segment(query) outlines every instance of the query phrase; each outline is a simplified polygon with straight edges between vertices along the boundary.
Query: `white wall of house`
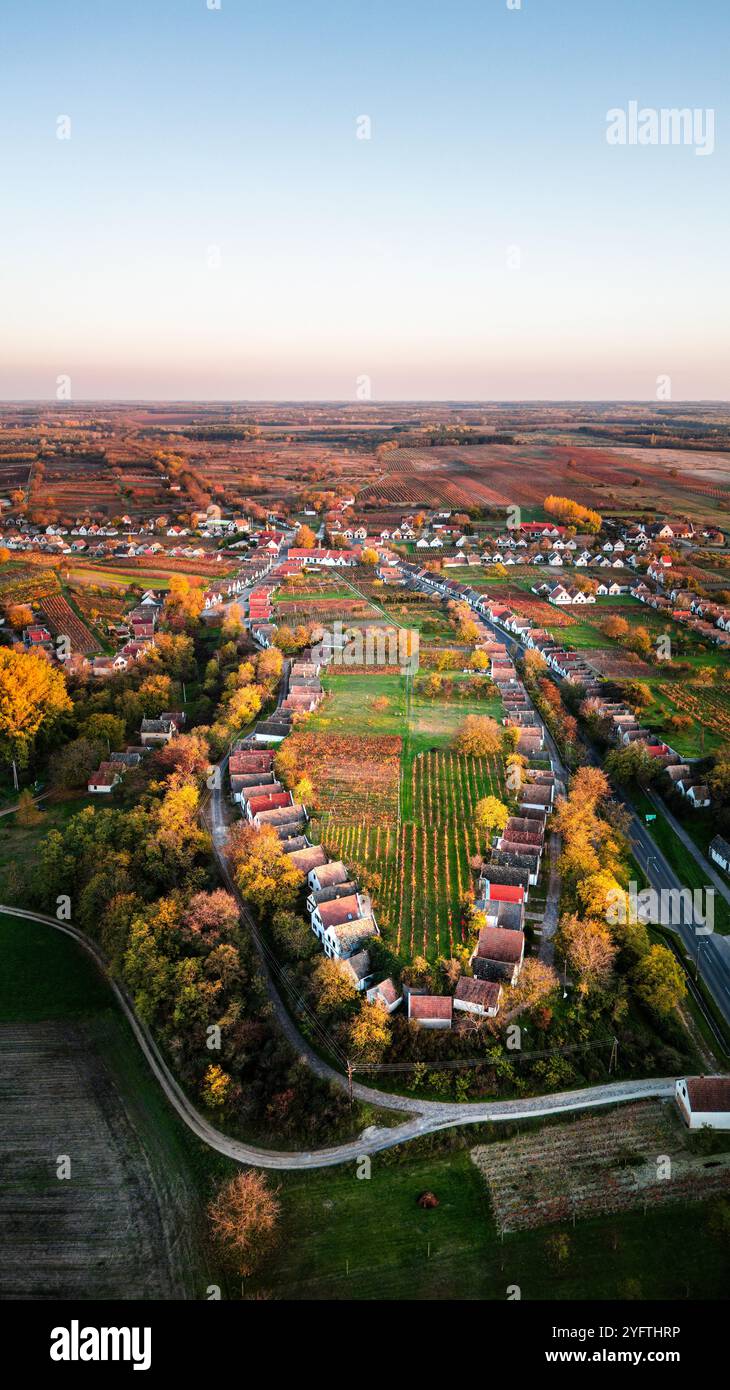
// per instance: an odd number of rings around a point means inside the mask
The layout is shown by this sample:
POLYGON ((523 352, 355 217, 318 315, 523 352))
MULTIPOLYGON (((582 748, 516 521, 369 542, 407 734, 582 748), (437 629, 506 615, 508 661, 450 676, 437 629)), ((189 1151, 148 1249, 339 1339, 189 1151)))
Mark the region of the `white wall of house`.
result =
POLYGON ((478 1016, 495 1017, 498 1011, 498 1005, 490 1009, 486 1009, 481 1005, 475 1002, 459 999, 454 997, 454 1009, 470 1013, 478 1016))

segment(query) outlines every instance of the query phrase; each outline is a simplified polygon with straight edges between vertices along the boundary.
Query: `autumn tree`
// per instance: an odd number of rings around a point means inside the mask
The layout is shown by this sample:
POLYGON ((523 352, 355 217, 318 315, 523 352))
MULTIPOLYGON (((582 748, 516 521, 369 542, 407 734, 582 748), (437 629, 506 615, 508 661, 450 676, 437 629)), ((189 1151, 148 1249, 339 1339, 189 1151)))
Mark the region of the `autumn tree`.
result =
POLYGON ((41 731, 48 733, 63 714, 71 712, 72 704, 67 692, 65 676, 41 655, 2 648, 0 652, 0 756, 7 762, 14 761, 23 767, 27 765, 37 737, 41 731))
POLYGON ((155 750, 153 757, 153 766, 161 772, 167 774, 178 773, 189 779, 202 776, 209 765, 209 748, 204 734, 199 728, 189 733, 179 735, 155 750))
POLYGON ((279 679, 283 669, 283 654, 276 646, 264 650, 257 655, 255 672, 257 680, 262 683, 279 679))
POLYGON ((173 573, 170 578, 169 589, 163 608, 163 617, 167 625, 174 631, 180 631, 192 626, 196 625, 204 606, 204 598, 202 590, 198 587, 192 587, 186 576, 173 573))
POLYGON ((198 821, 200 795, 197 786, 192 783, 171 777, 165 795, 155 806, 145 828, 142 843, 139 847, 140 864, 153 880, 165 889, 193 883, 201 877, 198 864, 209 849, 209 836, 201 828, 198 821))
POLYGON ((173 685, 170 676, 162 673, 148 675, 139 686, 137 693, 142 705, 145 718, 156 718, 164 711, 170 709, 172 704, 173 685))
POLYGON ((527 957, 523 962, 519 976, 514 986, 509 991, 507 1001, 507 1012, 509 1018, 543 1004, 560 986, 560 980, 554 968, 536 957, 527 957))
POLYGON ((221 940, 228 940, 234 936, 239 925, 239 909, 235 898, 223 889, 218 889, 211 892, 200 892, 192 896, 184 912, 182 921, 184 929, 195 938, 199 938, 208 945, 221 940))
POLYGON ((36 826, 43 821, 44 817, 43 813, 36 804, 31 791, 26 788, 20 794, 16 810, 16 823, 20 826, 27 828, 36 826))
POLYGON ((262 708, 265 694, 262 687, 255 685, 248 685, 235 690, 226 706, 225 715, 226 722, 233 731, 240 730, 252 723, 262 708))
POLYGON ((155 643, 145 653, 142 659, 143 668, 147 671, 151 668, 162 668, 169 675, 178 680, 194 679, 197 671, 193 638, 187 634, 158 631, 155 636, 155 643))
POLYGON ((301 524, 298 529, 296 535, 296 546, 300 548, 311 549, 315 547, 317 543, 317 539, 313 530, 307 524, 301 524))
POLYGON ((682 969, 672 951, 661 945, 653 945, 637 963, 631 973, 631 979, 635 992, 645 1005, 662 1016, 669 1014, 681 1003, 686 994, 686 986, 682 969))
POLYGON ((651 755, 643 742, 637 740, 623 748, 612 750, 605 759, 605 771, 619 783, 634 784, 645 787, 655 781, 662 768, 651 755))
POLYGON ((492 834, 496 831, 502 833, 509 819, 509 811, 507 806, 495 796, 490 795, 477 801, 475 809, 475 820, 478 828, 487 840, 491 839, 492 834))
POLYGON ((608 615, 600 624, 601 632, 610 639, 620 641, 626 638, 631 630, 630 625, 627 620, 619 615, 608 615))
POLYGON ((523 659, 523 665, 526 676, 528 680, 535 680, 547 670, 547 663, 542 653, 535 649, 530 649, 525 652, 523 659))
POLYGON ((213 1235, 238 1273, 244 1277, 253 1273, 258 1261, 272 1249, 276 1242, 281 1207, 277 1194, 264 1173, 253 1169, 236 1174, 222 1186, 208 1208, 210 1223, 213 1235))
POLYGON ((714 765, 711 770, 708 777, 710 788, 714 796, 721 801, 730 800, 730 747, 725 746, 716 753, 714 765))
POLYGON ((212 1109, 223 1109, 227 1102, 232 1084, 232 1078, 218 1064, 211 1064, 206 1069, 201 1090, 202 1099, 207 1106, 212 1109))
POLYGON ((126 731, 126 724, 124 719, 112 713, 95 712, 80 725, 80 733, 87 739, 98 743, 107 744, 111 749, 116 750, 122 747, 125 741, 126 731))
POLYGON ((575 915, 568 915, 561 920, 556 943, 564 952, 571 969, 577 974, 581 991, 586 994, 595 989, 605 988, 611 976, 617 950, 607 925, 595 920, 583 920, 575 915))
POLYGON ((50 780, 56 788, 71 789, 86 786, 90 775, 98 766, 106 751, 105 745, 82 736, 66 744, 51 756, 49 766, 50 780))
POLYGON ((457 732, 454 745, 457 752, 477 757, 491 756, 501 751, 502 739, 500 727, 496 721, 489 716, 469 715, 457 732))
POLYGON ((7 606, 6 613, 7 620, 14 631, 19 631, 33 623, 33 611, 29 604, 12 603, 7 606))
POLYGON ((272 936, 277 951, 286 958, 294 960, 305 960, 313 956, 318 947, 318 942, 308 923, 298 913, 288 910, 279 910, 273 914, 271 925, 272 936))
POLYGON ((283 849, 275 830, 270 825, 258 830, 241 822, 236 825, 230 835, 229 848, 234 867, 235 880, 244 898, 259 912, 269 914, 279 908, 292 907, 303 880, 303 875, 283 849))
POLYGON ((391 1038, 391 1024, 387 1011, 376 1003, 365 1003, 352 1021, 348 1034, 350 1052, 355 1059, 362 1064, 374 1065, 380 1062, 389 1045, 391 1038))
POLYGON ((549 516, 553 516, 566 525, 574 525, 581 530, 595 534, 601 531, 602 519, 600 514, 566 497, 550 495, 545 498, 543 506, 545 511, 549 516))
POLYGON ((323 956, 317 963, 312 974, 311 981, 317 1013, 328 1019, 344 1015, 356 1001, 357 993, 354 985, 347 975, 341 963, 323 956))
POLYGON ((242 634, 244 630, 243 613, 240 605, 236 603, 231 603, 228 608, 222 627, 221 632, 222 638, 227 641, 237 638, 242 634))

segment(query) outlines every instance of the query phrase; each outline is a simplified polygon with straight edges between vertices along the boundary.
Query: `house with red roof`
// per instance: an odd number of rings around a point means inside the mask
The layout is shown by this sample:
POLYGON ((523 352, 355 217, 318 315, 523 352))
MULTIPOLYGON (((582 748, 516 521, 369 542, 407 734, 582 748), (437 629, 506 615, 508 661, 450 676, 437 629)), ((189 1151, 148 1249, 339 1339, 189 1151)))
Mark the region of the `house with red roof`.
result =
POLYGON ((448 1029, 452 1028, 453 1010, 453 996, 438 996, 408 992, 408 1019, 417 1023, 422 1027, 433 1029, 448 1029))
POLYGON ((730 1130, 730 1076, 712 1075, 677 1079, 675 1087, 675 1101, 683 1118, 689 1129, 701 1129, 705 1127, 722 1130, 730 1130))

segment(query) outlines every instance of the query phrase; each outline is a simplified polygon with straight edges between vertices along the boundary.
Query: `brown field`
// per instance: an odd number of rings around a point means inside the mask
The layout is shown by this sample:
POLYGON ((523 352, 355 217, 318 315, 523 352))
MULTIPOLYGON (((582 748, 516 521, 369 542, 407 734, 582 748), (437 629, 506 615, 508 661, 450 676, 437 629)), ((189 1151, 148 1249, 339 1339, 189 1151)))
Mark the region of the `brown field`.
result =
POLYGON ((189 1296, 183 1241, 174 1235, 164 1194, 153 1180, 148 1158, 112 1079, 82 1026, 47 1022, 0 1025, 3 1066, 0 1136, 0 1225, 4 1231, 0 1262, 0 1299, 168 1299, 189 1296), (71 1177, 59 1180, 55 1164, 61 1154, 70 1157, 71 1177))
POLYGON ((64 635, 69 638, 73 652, 88 654, 99 650, 99 642, 79 618, 64 596, 59 594, 44 599, 41 606, 41 612, 53 636, 64 635))
POLYGON ((613 680, 650 678, 655 673, 653 668, 633 653, 620 651, 614 648, 586 648, 582 653, 588 663, 603 677, 613 680))
POLYGON ((540 509, 547 493, 567 494, 598 510, 634 514, 653 511, 660 497, 666 511, 713 519, 730 509, 730 431, 723 406, 653 408, 627 405, 374 404, 308 405, 156 405, 80 404, 67 408, 10 404, 0 406, 0 493, 23 489, 31 508, 72 518, 89 513, 102 518, 127 512, 136 518, 164 513, 175 517, 214 500, 235 509, 250 504, 296 511, 308 490, 350 489, 356 496, 356 506, 375 524, 392 524, 403 511, 425 506, 540 509), (513 443, 484 442, 492 433, 513 439, 513 443), (379 446, 399 444, 380 453, 379 446))
POLYGON ((296 766, 310 775, 318 794, 318 811, 324 816, 335 813, 339 824, 362 823, 392 824, 397 820, 402 739, 398 736, 352 736, 321 733, 311 734, 296 731, 287 739, 286 748, 294 754, 296 766))

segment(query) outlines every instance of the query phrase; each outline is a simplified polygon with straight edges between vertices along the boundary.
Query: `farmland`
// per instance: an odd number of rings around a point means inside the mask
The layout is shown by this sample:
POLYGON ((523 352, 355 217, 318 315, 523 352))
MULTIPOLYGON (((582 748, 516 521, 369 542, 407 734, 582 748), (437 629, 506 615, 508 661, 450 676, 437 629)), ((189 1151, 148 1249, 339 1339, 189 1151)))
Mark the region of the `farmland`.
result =
POLYGON ((454 948, 465 940, 461 923, 461 900, 473 885, 469 860, 480 848, 474 825, 474 805, 483 796, 500 793, 504 785, 498 759, 471 758, 448 751, 437 750, 415 756, 405 765, 401 780, 401 818, 394 824, 384 824, 377 818, 344 825, 335 809, 321 823, 321 837, 330 853, 362 868, 366 885, 369 871, 381 875, 382 883, 377 899, 388 906, 383 922, 389 944, 406 959, 421 955, 431 958, 454 955, 454 948))
POLYGON ((48 598, 44 598, 41 607, 42 614, 54 636, 62 635, 68 637, 73 653, 87 654, 97 651, 99 647, 98 641, 78 616, 64 595, 54 595, 48 598))
POLYGON ((287 742, 301 768, 311 773, 318 799, 318 815, 312 828, 331 854, 359 867, 365 886, 378 876, 382 923, 391 946, 404 956, 450 954, 462 940, 461 901, 473 885, 469 861, 479 848, 474 828, 474 807, 481 796, 504 794, 501 758, 472 758, 456 754, 449 745, 468 714, 501 715, 500 699, 428 699, 413 693, 412 680, 396 673, 337 671, 324 677, 329 696, 314 715, 287 742))
POLYGON ((4 1178, 0 1214, 6 1235, 0 1265, 0 1297, 190 1298, 208 1283, 207 1256, 202 1246, 196 1166, 206 1156, 174 1120, 93 966, 74 944, 41 926, 0 917, 0 940, 5 968, 0 983, 0 1040, 4 1058, 0 1134, 4 1178), (56 1154, 70 1155, 72 1176, 63 1182, 56 1174, 56 1154))
POLYGON ((689 1135, 674 1108, 657 1101, 628 1106, 608 1114, 590 1114, 551 1129, 536 1129, 515 1139, 476 1148, 471 1155, 487 1183, 498 1229, 509 1232, 580 1218, 703 1198, 730 1192, 730 1139, 723 1159, 718 1155, 709 1165, 705 1156, 692 1152, 689 1135))
POLYGON ((364 823, 389 825, 397 822, 402 740, 399 735, 365 736, 361 735, 313 734, 307 730, 293 733, 287 741, 286 747, 293 755, 296 765, 309 774, 316 789, 319 812, 324 819, 334 815, 341 826, 364 823))

